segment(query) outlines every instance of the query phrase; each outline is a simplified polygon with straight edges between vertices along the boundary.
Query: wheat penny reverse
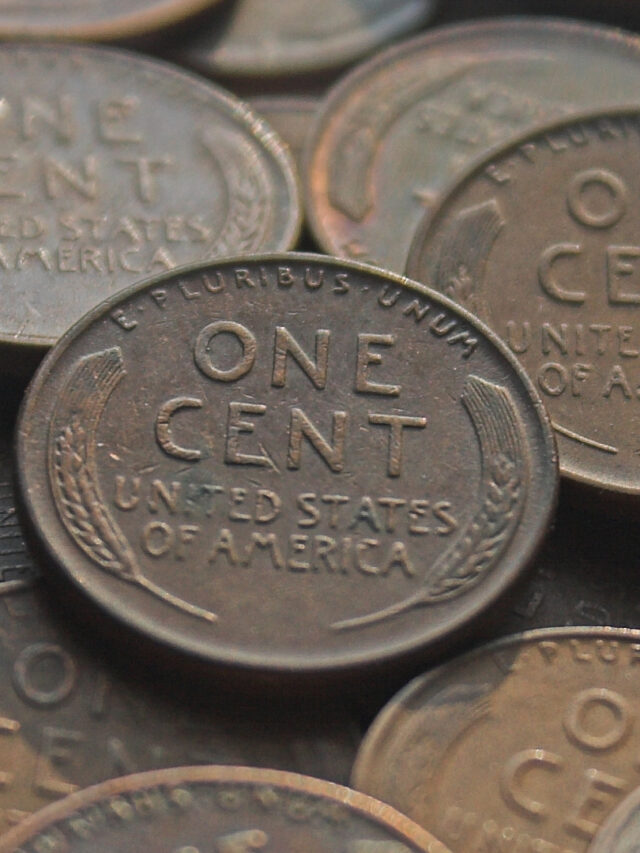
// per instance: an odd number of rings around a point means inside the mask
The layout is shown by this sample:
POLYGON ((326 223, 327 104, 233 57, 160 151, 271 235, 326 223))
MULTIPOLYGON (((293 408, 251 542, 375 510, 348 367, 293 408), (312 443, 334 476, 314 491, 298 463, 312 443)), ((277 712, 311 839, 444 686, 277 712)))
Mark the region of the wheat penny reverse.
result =
POLYGON ((391 804, 431 830, 456 853, 472 850, 565 853, 585 853, 607 815, 640 781, 639 752, 640 632, 634 630, 573 628, 525 632, 478 649, 414 680, 385 707, 365 738, 354 767, 353 786, 391 804))
POLYGON ((287 255, 225 261, 149 281, 100 306, 61 340, 32 383, 19 423, 19 477, 22 497, 40 545, 74 583, 108 613, 157 640, 213 662, 287 673, 343 671, 358 666, 377 666, 440 643, 465 626, 520 574, 545 532, 555 501, 556 475, 553 436, 539 399, 506 349, 469 315, 435 293, 375 269, 319 256, 287 255))
POLYGON ((388 806, 343 787, 295 774, 242 767, 189 767, 140 774, 117 779, 84 790, 40 812, 0 840, 0 853, 34 853, 44 850, 54 853, 110 853, 114 850, 124 853, 208 853, 212 850, 236 853, 304 850, 314 853, 446 853, 447 849, 430 834, 388 806))

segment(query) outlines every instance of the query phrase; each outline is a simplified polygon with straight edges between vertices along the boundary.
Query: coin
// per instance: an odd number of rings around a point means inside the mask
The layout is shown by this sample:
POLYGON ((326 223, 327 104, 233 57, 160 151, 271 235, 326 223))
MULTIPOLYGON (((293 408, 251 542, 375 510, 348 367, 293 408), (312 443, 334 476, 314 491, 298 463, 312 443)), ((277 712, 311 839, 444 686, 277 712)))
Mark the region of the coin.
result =
POLYGON ((263 96, 251 98, 251 105, 259 115, 264 117, 270 126, 272 126, 288 146, 299 168, 301 165, 305 146, 313 120, 319 108, 320 99, 306 96, 286 95, 288 96, 263 96))
POLYGON ((552 116, 584 108, 632 102, 636 99, 640 72, 640 43, 638 37, 612 29, 548 19, 518 18, 466 24, 438 29, 386 51, 348 75, 332 89, 316 122, 305 171, 308 217, 312 229, 321 246, 330 253, 365 260, 402 273, 413 234, 426 209, 438 201, 441 191, 473 161, 499 142, 552 116))
POLYGON ((389 40, 416 28, 430 17, 434 9, 434 0, 401 0, 391 3, 374 0, 323 0, 322 4, 309 0, 291 0, 275 3, 270 0, 237 0, 225 14, 212 17, 209 27, 201 27, 198 35, 177 47, 180 57, 204 72, 233 76, 276 76, 307 73, 344 66, 389 40))
POLYGON ((95 40, 123 38, 145 34, 170 25, 212 5, 217 0, 82 0, 3 0, 0 4, 0 38, 49 39, 82 39, 95 40))
POLYGON ((235 668, 294 675, 304 672, 349 673, 356 666, 376 667, 443 642, 465 626, 520 574, 546 530, 556 495, 555 448, 543 407, 511 356, 469 316, 435 293, 375 269, 320 256, 296 254, 224 261, 152 280, 103 304, 63 338, 32 384, 18 430, 21 493, 40 544, 67 576, 106 613, 173 648, 235 668))
POLYGON ((623 801, 607 820, 602 828, 598 833, 589 849, 589 853, 633 853, 640 847, 640 788, 637 789, 627 797, 623 801))
POLYGON ((188 767, 129 776, 86 789, 43 811, 0 840, 1 853, 34 851, 74 851, 92 853, 117 850, 126 853, 148 850, 158 853, 204 853, 213 849, 233 853, 263 849, 297 850, 324 853, 449 853, 435 838, 390 807, 341 786, 295 774, 241 767, 188 767))
POLYGON ((572 480, 605 490, 612 495, 640 495, 638 456, 640 420, 633 412, 640 396, 640 328, 637 323, 640 304, 640 253, 634 209, 630 202, 640 161, 637 150, 640 114, 637 110, 603 113, 585 119, 567 120, 522 138, 474 168, 422 225, 416 236, 408 263, 409 273, 447 294, 483 318, 509 345, 536 384, 551 415, 558 438, 561 472, 572 480))
POLYGON ((4 84, 0 130, 0 266, 3 282, 0 310, 0 341, 6 346, 48 347, 79 317, 98 302, 140 278, 189 262, 237 252, 284 249, 294 244, 300 224, 297 184, 290 155, 273 131, 233 97, 206 82, 167 65, 132 54, 101 48, 4 44, 0 50, 4 84))
POLYGON ((531 853, 541 851, 585 852, 601 823, 627 792, 640 781, 637 757, 640 746, 637 699, 640 689, 640 632, 631 630, 575 628, 526 632, 482 647, 414 680, 384 708, 363 741, 353 772, 354 786, 394 805, 441 838, 454 851, 511 849, 531 853))

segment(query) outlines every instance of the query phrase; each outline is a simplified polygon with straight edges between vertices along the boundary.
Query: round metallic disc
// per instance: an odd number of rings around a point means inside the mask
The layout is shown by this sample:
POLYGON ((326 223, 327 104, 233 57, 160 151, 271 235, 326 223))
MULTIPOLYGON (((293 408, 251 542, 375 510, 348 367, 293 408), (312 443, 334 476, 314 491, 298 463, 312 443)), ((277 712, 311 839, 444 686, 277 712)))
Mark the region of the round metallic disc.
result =
POLYGON ((251 107, 272 126, 288 146, 299 169, 302 165, 304 151, 314 119, 320 107, 320 99, 308 96, 298 96, 290 95, 284 96, 266 96, 251 97, 251 107))
POLYGON ((84 790, 42 811, 0 840, 0 853, 32 853, 43 850, 83 853, 140 853, 207 853, 214 850, 226 853, 243 853, 257 849, 330 853, 449 853, 433 836, 390 807, 341 786, 296 774, 242 767, 186 767, 121 777, 84 790))
POLYGON ((325 250, 337 255, 369 261, 402 273, 413 234, 426 209, 436 202, 444 187, 464 171, 468 164, 501 141, 556 115, 587 108, 632 102, 636 98, 640 79, 640 39, 618 30, 550 19, 514 18, 440 28, 391 49, 352 72, 331 91, 315 127, 305 171, 308 214, 312 230, 325 250))
POLYGON ((201 28, 199 34, 178 48, 179 56, 205 73, 215 73, 227 76, 281 76, 333 69, 354 61, 389 40, 416 28, 434 13, 435 0, 395 0, 391 3, 374 0, 323 0, 322 4, 309 0, 236 0, 229 10, 213 17, 209 25, 201 28))
POLYGON ((28 553, 16 516, 8 438, 4 430, 0 431, 0 680, 4 686, 0 698, 0 835, 34 811, 74 791, 121 774, 188 764, 245 764, 294 771, 346 784, 361 735, 356 713, 339 702, 322 702, 322 710, 292 708, 224 698, 218 690, 196 690, 176 684, 175 673, 143 682, 137 669, 124 670, 81 625, 73 625, 59 600, 51 596, 28 553))
POLYGON ((489 605, 519 574, 546 531, 556 494, 555 446, 545 412, 523 372, 494 336, 451 302, 398 276, 321 256, 295 254, 229 260, 146 282, 95 309, 61 340, 33 381, 19 424, 19 476, 22 495, 38 540, 65 573, 104 609, 149 636, 202 658, 236 666, 294 673, 379 665, 441 642, 489 605))
POLYGON ((1 0, 0 5, 0 37, 4 39, 33 39, 98 40, 121 39, 161 29, 186 18, 214 4, 218 0, 82 0, 1 0))
POLYGON ((566 628, 526 632, 482 647, 414 680, 383 709, 363 741, 352 775, 354 786, 396 807, 440 837, 455 853, 479 850, 499 850, 505 843, 514 850, 584 853, 607 815, 640 780, 638 706, 640 691, 640 631, 617 629, 566 628))
POLYGON ((416 235, 408 263, 409 274, 443 292, 482 318, 511 348, 534 381, 551 416, 558 438, 561 472, 572 479, 616 494, 640 496, 638 453, 640 438, 640 269, 639 216, 632 202, 640 159, 640 110, 628 111, 611 111, 548 126, 520 139, 475 167, 422 223, 416 235))
POLYGON ((273 130, 233 97, 209 83, 167 65, 129 53, 102 48, 5 44, 0 47, 0 64, 4 85, 0 125, 0 265, 2 276, 0 307, 0 342, 46 348, 91 307, 136 280, 185 264, 224 254, 287 249, 296 241, 300 220, 298 190, 291 157, 273 130))
POLYGON ((624 800, 607 820, 598 833, 589 849, 588 853, 633 853, 640 849, 640 786, 624 800))

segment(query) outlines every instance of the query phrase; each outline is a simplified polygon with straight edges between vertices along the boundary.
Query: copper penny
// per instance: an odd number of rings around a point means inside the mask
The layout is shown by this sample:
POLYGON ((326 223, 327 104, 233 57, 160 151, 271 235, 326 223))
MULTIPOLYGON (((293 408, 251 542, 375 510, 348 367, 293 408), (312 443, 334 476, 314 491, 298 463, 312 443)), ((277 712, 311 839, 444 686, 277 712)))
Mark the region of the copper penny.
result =
POLYGON ((212 17, 209 26, 201 27, 198 34, 178 49, 181 57, 204 72, 233 76, 279 76, 327 70, 346 65, 393 38, 417 28, 433 14, 435 0, 396 0, 392 3, 375 0, 324 0, 320 3, 310 0, 237 0, 227 11, 212 17))
POLYGON ((468 314, 434 293, 376 269, 319 256, 296 254, 226 261, 149 281, 101 305, 60 341, 31 386, 18 429, 20 490, 40 544, 67 576, 108 613, 161 642, 213 662, 292 674, 376 666, 440 643, 467 624, 519 575, 545 533, 556 495, 555 449, 548 421, 537 396, 508 352, 468 314))
POLYGON ((109 853, 116 849, 122 853, 207 853, 212 850, 237 853, 259 850, 307 851, 321 853, 449 853, 431 834, 388 806, 343 787, 296 774, 242 767, 186 767, 129 776, 88 788, 44 810, 0 840, 1 853, 35 853, 42 850, 81 853, 109 853))
POLYGON ((288 249, 296 240, 300 219, 297 184, 289 152, 270 128, 233 97, 209 83, 166 64, 129 53, 102 48, 2 44, 0 51, 4 85, 0 126, 0 266, 4 288, 0 305, 0 341, 6 346, 48 347, 89 308, 136 280, 183 264, 228 253, 288 249))
POLYGON ((508 343, 537 386, 550 413, 558 438, 561 472, 572 479, 620 495, 640 495, 640 468, 638 464, 640 421, 636 409, 640 396, 640 247, 637 236, 639 222, 632 201, 639 161, 640 115, 636 110, 596 114, 583 120, 565 120, 520 139, 474 168, 420 226, 407 265, 411 276, 431 284, 477 314, 508 343))
POLYGON ((66 39, 107 40, 145 34, 168 26, 213 5, 218 0, 81 0, 0 0, 0 37, 24 39, 66 39))
POLYGON ((268 124, 273 127, 288 146, 299 169, 302 164, 304 151, 313 121, 319 109, 320 99, 307 96, 296 96, 292 95, 280 96, 273 95, 253 97, 251 101, 251 105, 259 115, 264 117, 268 124))
POLYGON ((593 843, 589 849, 589 853, 633 853, 640 848, 640 788, 637 789, 627 797, 607 820, 596 836, 593 843))
POLYGON ((575 628, 526 632, 480 648, 414 680, 384 708, 364 740, 354 768, 353 785, 395 806, 435 833, 456 853, 481 850, 545 851, 563 853, 584 853, 605 817, 640 780, 638 706, 640 691, 640 632, 631 630, 575 628))
POLYGON ((637 36, 604 27, 540 18, 515 18, 439 28, 387 51, 350 73, 331 90, 316 124, 305 173, 309 222, 321 246, 330 253, 374 262, 393 271, 403 272, 412 236, 426 209, 436 203, 444 187, 495 144, 556 115, 587 108, 629 103, 636 99, 640 77, 640 41, 637 36))

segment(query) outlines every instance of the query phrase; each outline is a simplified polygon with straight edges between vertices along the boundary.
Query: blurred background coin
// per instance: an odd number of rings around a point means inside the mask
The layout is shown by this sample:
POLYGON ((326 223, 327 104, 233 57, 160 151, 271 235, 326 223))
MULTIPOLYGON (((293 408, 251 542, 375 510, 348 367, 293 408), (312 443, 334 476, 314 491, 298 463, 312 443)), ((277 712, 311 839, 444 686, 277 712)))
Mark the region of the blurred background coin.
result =
POLYGON ((273 127, 289 148, 299 169, 302 165, 304 149, 308 139, 312 125, 321 103, 319 98, 307 96, 283 95, 266 95, 251 98, 251 107, 273 127))
POLYGON ((290 248, 296 240, 300 222, 298 189, 290 154, 274 132, 232 96, 209 83, 166 64, 127 53, 102 48, 4 44, 0 48, 3 89, 0 122, 0 267, 2 274, 0 309, 0 342, 6 347, 32 347, 41 352, 92 306, 136 280, 185 263, 224 254, 290 248))
POLYGON ((449 853, 433 836, 390 807, 341 786, 294 774, 243 767, 187 767, 135 775, 110 781, 77 793, 41 812, 0 840, 0 853, 17 853, 18 847, 22 850, 64 849, 73 853, 138 853, 143 850, 159 853, 205 853, 214 849, 230 853, 263 849, 328 853, 449 853))
POLYGON ((640 780, 637 757, 640 746, 637 697, 640 690, 640 632, 620 629, 567 628, 526 632, 480 648, 414 680, 383 709, 364 740, 354 768, 353 785, 395 806, 440 837, 456 853, 493 848, 506 838, 514 849, 586 852, 604 819, 640 780))
POLYGON ((587 108, 625 103, 636 100, 640 79, 640 40, 635 35, 604 27, 551 19, 519 18, 475 22, 434 30, 390 49, 351 72, 330 91, 314 130, 305 171, 308 215, 312 231, 323 248, 332 254, 368 261, 398 272, 403 272, 413 233, 427 209, 436 203, 444 187, 464 171, 468 164, 500 142, 551 117, 587 108))

